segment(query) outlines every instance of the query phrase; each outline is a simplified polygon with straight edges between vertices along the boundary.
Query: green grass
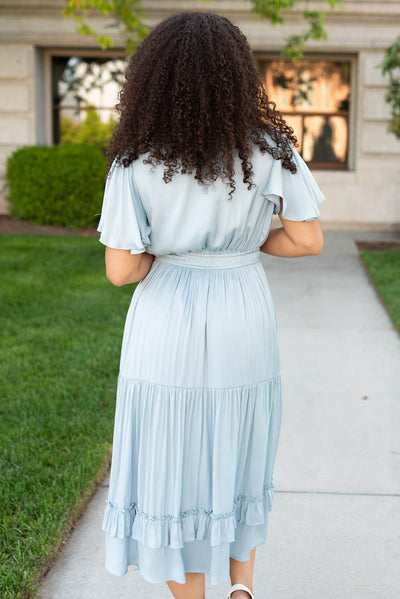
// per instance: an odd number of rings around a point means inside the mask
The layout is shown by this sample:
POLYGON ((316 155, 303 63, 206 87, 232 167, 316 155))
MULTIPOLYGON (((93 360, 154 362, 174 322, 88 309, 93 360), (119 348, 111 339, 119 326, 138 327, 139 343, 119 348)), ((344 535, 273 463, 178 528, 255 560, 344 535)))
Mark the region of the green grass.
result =
POLYGON ((95 238, 21 235, 1 235, 0 240, 0 534, 0 596, 4 599, 29 597, 35 594, 41 576, 67 536, 109 463, 114 419, 116 385, 124 321, 134 287, 115 288, 106 280, 104 272, 104 247, 95 238))
POLYGON ((400 332, 400 250, 394 249, 388 250, 376 250, 378 251, 366 250, 362 251, 361 255, 381 298, 386 306, 396 328, 400 332))

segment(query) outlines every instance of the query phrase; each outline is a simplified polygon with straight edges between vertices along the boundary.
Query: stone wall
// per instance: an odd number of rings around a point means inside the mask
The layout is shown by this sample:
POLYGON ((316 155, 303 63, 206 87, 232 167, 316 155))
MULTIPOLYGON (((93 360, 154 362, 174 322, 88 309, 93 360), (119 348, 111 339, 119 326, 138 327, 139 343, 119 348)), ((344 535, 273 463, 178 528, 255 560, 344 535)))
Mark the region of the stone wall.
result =
MULTIPOLYGON (((29 44, 16 44, 0 43, 0 176, 3 182, 7 156, 19 146, 36 144, 35 133, 34 87, 33 46, 29 44)), ((1 213, 6 210, 6 205, 3 199, 4 191, 0 208, 1 213)))
MULTIPOLYGON (((400 229, 400 141, 386 131, 390 115, 384 98, 388 81, 376 67, 383 58, 385 49, 398 35, 400 23, 400 1, 346 0, 343 10, 330 11, 325 1, 299 2, 295 10, 284 13, 286 20, 285 26, 273 26, 254 17, 250 11, 250 3, 237 0, 220 0, 201 2, 189 0, 144 0, 144 6, 150 26, 172 12, 183 10, 214 10, 229 17, 242 28, 255 52, 279 52, 286 37, 302 30, 301 13, 305 8, 326 10, 327 42, 309 42, 308 51, 322 56, 339 55, 351 58, 353 66, 352 105, 350 117, 349 171, 315 170, 314 175, 328 199, 321 206, 321 222, 326 227, 400 229)), ((73 21, 62 17, 63 0, 0 0, 0 177, 4 177, 6 158, 16 148, 24 145, 49 143, 49 134, 45 129, 49 108, 44 90, 46 65, 42 61, 44 49, 85 49, 89 52, 97 47, 95 42, 76 33, 73 21)), ((100 16, 91 20, 96 29, 106 26, 106 21, 100 16)), ((8 212, 3 193, 0 197, 0 212, 8 212)), ((108 36, 110 30, 104 27, 104 31, 108 36)), ((122 48, 121 41, 115 43, 122 48)))

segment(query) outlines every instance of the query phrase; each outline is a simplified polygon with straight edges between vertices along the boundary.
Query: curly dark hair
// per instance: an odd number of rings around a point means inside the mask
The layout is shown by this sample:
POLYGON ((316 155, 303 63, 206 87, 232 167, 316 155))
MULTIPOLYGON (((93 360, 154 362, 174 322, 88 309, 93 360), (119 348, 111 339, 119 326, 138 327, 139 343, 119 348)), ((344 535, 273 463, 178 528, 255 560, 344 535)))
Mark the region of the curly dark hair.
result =
POLYGON ((141 155, 149 153, 144 162, 154 166, 163 163, 165 167, 163 179, 167 184, 175 173, 195 173, 195 177, 202 185, 221 177, 231 185, 230 198, 235 190, 233 154, 236 150, 242 163, 243 181, 251 190, 253 170, 250 159, 253 151, 252 144, 257 144, 262 152, 268 152, 277 160, 282 160, 282 166, 293 173, 297 171, 289 141, 296 146, 298 142, 293 129, 286 123, 274 102, 270 101, 263 86, 252 52, 244 34, 227 18, 209 12, 180 12, 160 22, 141 43, 129 62, 116 107, 120 117, 107 148, 107 174, 115 158, 118 165, 127 166, 141 155), (264 136, 266 131, 277 145, 272 147, 264 136))

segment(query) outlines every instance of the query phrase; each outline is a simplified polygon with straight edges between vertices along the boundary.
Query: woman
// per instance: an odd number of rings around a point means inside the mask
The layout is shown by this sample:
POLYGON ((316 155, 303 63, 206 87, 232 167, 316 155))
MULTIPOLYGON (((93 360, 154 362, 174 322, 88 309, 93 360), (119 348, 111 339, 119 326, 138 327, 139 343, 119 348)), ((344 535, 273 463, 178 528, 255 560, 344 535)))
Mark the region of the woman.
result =
POLYGON ((281 421, 281 381, 276 317, 267 278, 260 260, 260 251, 276 256, 293 257, 320 253, 323 244, 318 205, 324 198, 310 172, 295 149, 296 137, 265 93, 245 36, 227 19, 210 13, 188 12, 173 15, 155 27, 130 60, 118 106, 120 118, 108 148, 108 174, 100 223, 101 242, 106 245, 106 274, 115 286, 139 282, 131 301, 124 330, 118 385, 110 485, 102 527, 106 534, 106 568, 115 575, 126 575, 128 565, 136 565, 144 579, 155 583, 166 582, 175 599, 203 599, 205 572, 215 586, 231 579, 230 599, 252 599, 252 577, 256 546, 266 542, 268 512, 272 509, 274 464, 281 421), (270 230, 272 213, 279 214, 283 227, 270 230))

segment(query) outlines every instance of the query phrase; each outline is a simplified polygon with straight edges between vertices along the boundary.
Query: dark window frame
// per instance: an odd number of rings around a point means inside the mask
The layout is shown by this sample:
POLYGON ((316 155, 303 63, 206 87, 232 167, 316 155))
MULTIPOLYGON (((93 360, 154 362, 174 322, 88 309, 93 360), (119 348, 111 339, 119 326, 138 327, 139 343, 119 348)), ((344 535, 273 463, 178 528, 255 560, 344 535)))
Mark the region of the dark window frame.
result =
MULTIPOLYGON (((72 47, 70 48, 50 48, 42 49, 42 59, 45 67, 44 92, 44 97, 46 109, 45 120, 45 137, 47 145, 55 145, 60 142, 55 140, 60 135, 56 133, 59 126, 58 114, 61 107, 54 100, 53 62, 53 58, 58 57, 73 58, 71 57, 90 58, 115 59, 125 59, 129 58, 124 50, 117 48, 110 50, 104 51, 93 48, 85 48, 81 47, 77 48, 72 47)), ((91 108, 86 108, 82 106, 80 110, 91 110, 91 108)), ((111 110, 115 107, 100 107, 111 110)), ((69 108, 75 109, 75 106, 69 108)), ((63 108, 68 108, 64 105, 63 108)))
MULTIPOLYGON (((346 53, 341 54, 333 52, 321 53, 307 53, 306 51, 302 60, 316 62, 341 62, 349 64, 350 68, 349 82, 350 92, 348 111, 334 111, 326 112, 307 110, 298 111, 294 110, 290 112, 282 110, 281 113, 285 119, 285 115, 299 117, 302 119, 302 133, 304 136, 304 120, 309 117, 317 116, 330 117, 339 116, 346 119, 347 131, 347 144, 345 162, 306 160, 307 165, 313 169, 331 171, 349 171, 354 170, 353 165, 353 158, 354 152, 353 148, 356 135, 355 131, 356 127, 354 109, 356 98, 356 93, 357 55, 346 53)), ((255 51, 254 54, 256 62, 262 73, 262 63, 277 60, 285 60, 292 65, 291 60, 283 56, 277 52, 271 52, 255 51)), ((305 147, 302 140, 295 130, 295 133, 301 143, 301 148, 305 147)), ((280 110, 278 103, 276 108, 280 110)))

